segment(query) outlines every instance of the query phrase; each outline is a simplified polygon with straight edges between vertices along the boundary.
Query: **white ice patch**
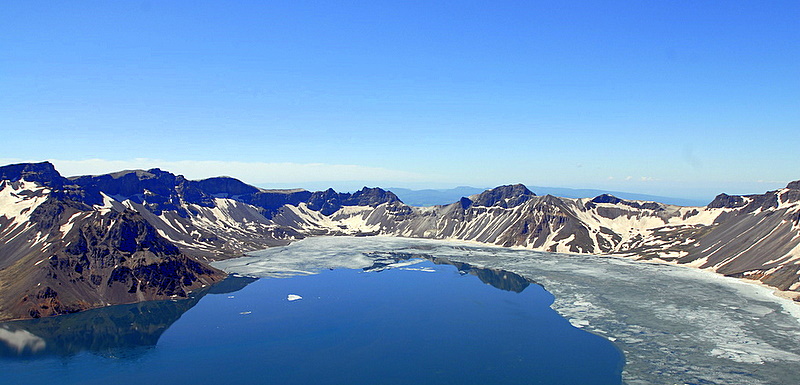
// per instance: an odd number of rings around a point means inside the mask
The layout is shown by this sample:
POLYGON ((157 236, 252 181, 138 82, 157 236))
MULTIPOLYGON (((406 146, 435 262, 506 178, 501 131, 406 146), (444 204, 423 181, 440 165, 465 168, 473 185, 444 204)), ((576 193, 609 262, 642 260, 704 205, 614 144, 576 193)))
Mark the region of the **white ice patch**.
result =
POLYGON ((301 300, 302 298, 302 296, 294 294, 291 294, 287 295, 287 301, 294 301, 301 300))
POLYGON ((578 328, 582 328, 587 326, 591 323, 587 320, 570 318, 569 321, 574 327, 578 328))
POLYGON ((436 272, 436 270, 432 268, 427 267, 417 268, 411 268, 407 267, 405 268, 400 268, 400 270, 414 271, 427 272, 436 272))
MULTIPOLYGON (((320 237, 305 239, 283 247, 276 247, 250 253, 245 257, 231 259, 210 263, 215 267, 230 273, 236 273, 253 277, 288 277, 313 274, 322 270, 334 268, 340 268, 359 269, 371 266, 374 260, 363 253, 377 250, 367 246, 371 244, 380 245, 377 239, 384 240, 390 243, 393 238, 385 237, 376 238, 342 237, 320 237), (348 241, 359 248, 348 248, 348 241)), ((397 239, 399 245, 401 240, 397 239)))

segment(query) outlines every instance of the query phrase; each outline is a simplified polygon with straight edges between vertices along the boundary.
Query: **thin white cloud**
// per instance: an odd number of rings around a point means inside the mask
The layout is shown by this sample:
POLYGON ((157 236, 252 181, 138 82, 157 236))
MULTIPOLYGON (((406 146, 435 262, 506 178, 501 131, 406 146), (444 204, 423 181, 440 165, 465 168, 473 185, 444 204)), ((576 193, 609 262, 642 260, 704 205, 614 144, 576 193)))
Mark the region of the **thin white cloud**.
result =
MULTIPOLYGON (((159 168, 163 170, 182 175, 189 179, 200 179, 218 176, 230 176, 252 184, 271 183, 281 184, 332 181, 377 181, 422 182, 431 180, 433 176, 400 170, 356 165, 312 163, 276 163, 254 162, 216 161, 169 161, 145 158, 139 158, 128 160, 87 159, 79 160, 46 159, 52 162, 60 173, 66 176, 103 174, 123 170, 159 168)), ((18 159, 0 159, 3 164, 22 162, 18 159)))

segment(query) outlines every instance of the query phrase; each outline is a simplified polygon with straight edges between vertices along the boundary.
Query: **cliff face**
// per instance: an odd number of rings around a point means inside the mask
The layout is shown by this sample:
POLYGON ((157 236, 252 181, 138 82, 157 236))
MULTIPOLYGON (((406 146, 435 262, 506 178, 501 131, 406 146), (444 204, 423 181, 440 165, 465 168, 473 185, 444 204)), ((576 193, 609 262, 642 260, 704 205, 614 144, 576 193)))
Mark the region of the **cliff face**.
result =
POLYGON ((790 183, 786 188, 761 194, 742 196, 720 195, 706 207, 683 207, 651 202, 625 200, 606 194, 594 198, 574 199, 536 195, 522 185, 504 185, 444 206, 413 207, 403 204, 393 193, 377 188, 365 188, 352 194, 333 191, 263 190, 226 177, 192 181, 159 169, 127 171, 107 175, 64 178, 48 163, 0 166, 0 319, 32 317, 62 314, 110 304, 183 297, 192 290, 217 282, 223 274, 204 263, 316 235, 386 235, 441 239, 460 239, 504 246, 518 246, 540 251, 619 255, 637 259, 655 259, 708 269, 730 276, 759 280, 782 290, 800 290, 800 181, 790 183))
POLYGON ((185 298, 189 292, 214 283, 225 277, 224 273, 202 263, 183 253, 174 245, 159 235, 157 230, 137 212, 127 209, 119 203, 106 206, 91 206, 81 201, 83 195, 74 193, 76 189, 70 187, 65 190, 66 180, 50 180, 29 173, 14 181, 0 181, 0 199, 3 212, 0 216, 0 308, 0 319, 34 318, 71 313, 95 307, 157 299, 185 298))

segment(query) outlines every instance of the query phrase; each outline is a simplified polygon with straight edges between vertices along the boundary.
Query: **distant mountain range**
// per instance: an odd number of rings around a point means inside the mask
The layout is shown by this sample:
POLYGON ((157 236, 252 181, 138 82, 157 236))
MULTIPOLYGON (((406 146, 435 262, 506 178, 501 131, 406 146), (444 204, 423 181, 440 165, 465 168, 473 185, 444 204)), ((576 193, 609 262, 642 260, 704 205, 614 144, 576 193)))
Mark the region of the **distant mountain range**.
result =
POLYGON ((261 189, 224 176, 195 181, 159 169, 123 171, 106 175, 62 177, 49 162, 8 165, 0 168, 0 320, 42 317, 70 313, 101 306, 161 299, 186 298, 191 291, 201 290, 221 280, 226 275, 206 263, 311 236, 326 235, 387 235, 422 238, 467 240, 502 246, 515 246, 544 251, 611 255, 684 264, 730 276, 757 280, 784 291, 800 291, 800 181, 789 183, 786 188, 756 195, 736 196, 721 194, 704 207, 685 207, 650 201, 624 199, 607 193, 582 199, 536 194, 523 185, 508 185, 478 192, 464 187, 450 204, 423 207, 408 205, 391 191, 370 187, 351 193, 339 193, 331 189, 323 191, 261 189))
MULTIPOLYGON (((567 198, 590 198, 604 194, 610 194, 623 199, 634 200, 651 201, 680 206, 703 206, 710 202, 705 200, 669 197, 614 191, 609 191, 593 189, 580 189, 534 186, 527 187, 538 195, 552 195, 567 198)), ((417 190, 395 187, 387 188, 394 193, 405 203, 411 206, 425 206, 444 205, 454 202, 462 197, 477 194, 488 189, 465 186, 460 186, 452 189, 425 189, 417 190)))

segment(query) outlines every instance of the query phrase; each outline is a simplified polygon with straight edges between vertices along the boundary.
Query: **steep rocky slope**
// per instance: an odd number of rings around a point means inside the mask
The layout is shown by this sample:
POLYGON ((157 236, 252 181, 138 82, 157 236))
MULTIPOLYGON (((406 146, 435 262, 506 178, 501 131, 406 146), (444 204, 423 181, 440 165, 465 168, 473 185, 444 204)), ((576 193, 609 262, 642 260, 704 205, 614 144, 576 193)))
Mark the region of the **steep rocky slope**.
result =
POLYGON ((158 299, 185 298, 188 292, 218 281, 226 274, 193 259, 158 234, 157 230, 139 213, 116 202, 103 206, 93 206, 86 203, 81 190, 58 175, 50 164, 32 164, 21 168, 19 173, 0 167, 0 217, 0 319, 34 318, 70 313, 101 306, 158 299))

